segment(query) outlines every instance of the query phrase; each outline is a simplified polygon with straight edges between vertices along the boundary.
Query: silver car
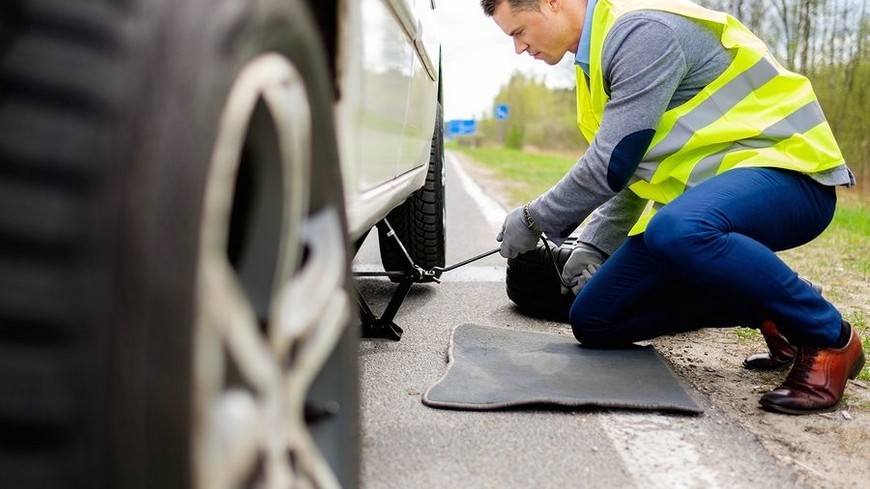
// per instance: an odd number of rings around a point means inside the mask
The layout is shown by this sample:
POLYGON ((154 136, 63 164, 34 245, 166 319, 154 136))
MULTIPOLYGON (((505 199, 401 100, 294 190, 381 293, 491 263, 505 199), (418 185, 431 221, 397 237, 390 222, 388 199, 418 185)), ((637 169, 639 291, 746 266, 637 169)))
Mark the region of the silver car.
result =
MULTIPOLYGON (((444 205, 439 44, 434 34, 434 3, 430 0, 91 0, 87 1, 5 0, 0 5, 0 448, 0 488, 222 488, 356 487, 359 456, 356 301, 349 264, 355 245, 386 216, 416 263, 427 268, 444 264, 444 205)), ((393 241, 381 240, 386 268, 401 271, 409 266, 393 241)))

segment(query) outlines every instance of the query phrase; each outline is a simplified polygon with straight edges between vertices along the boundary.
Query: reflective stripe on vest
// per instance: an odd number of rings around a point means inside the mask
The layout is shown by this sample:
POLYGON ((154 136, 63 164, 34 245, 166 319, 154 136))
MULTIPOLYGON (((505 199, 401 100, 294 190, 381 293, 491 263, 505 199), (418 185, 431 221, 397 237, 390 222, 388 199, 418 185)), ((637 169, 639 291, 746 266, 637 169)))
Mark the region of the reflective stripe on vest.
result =
POLYGON ((648 150, 629 183, 629 188, 639 196, 654 201, 628 234, 637 234, 643 231, 656 209, 671 201, 687 189, 713 176, 737 167, 776 167, 811 173, 827 170, 843 164, 844 160, 809 82, 805 77, 788 71, 778 64, 761 41, 734 18, 726 14, 709 10, 684 0, 599 0, 594 11, 591 36, 589 78, 577 67, 578 126, 590 143, 598 129, 608 98, 601 69, 602 42, 619 16, 638 10, 662 10, 698 20, 719 32, 723 46, 735 53, 734 60, 722 74, 687 102, 664 113, 648 150))

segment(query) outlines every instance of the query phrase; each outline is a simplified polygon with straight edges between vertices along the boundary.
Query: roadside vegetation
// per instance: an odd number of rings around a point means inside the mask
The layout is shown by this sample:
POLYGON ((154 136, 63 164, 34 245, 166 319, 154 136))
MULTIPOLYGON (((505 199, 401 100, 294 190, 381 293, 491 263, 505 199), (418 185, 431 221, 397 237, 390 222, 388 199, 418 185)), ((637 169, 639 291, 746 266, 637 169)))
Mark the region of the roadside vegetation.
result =
MULTIPOLYGON (((807 245, 781 253, 781 257, 800 274, 821 285, 825 296, 843 312, 844 316, 860 332, 866 353, 870 358, 870 198, 861 195, 852 190, 844 189, 839 191, 839 204, 833 222, 821 236, 807 245)), ((448 149, 461 152, 477 164, 483 166, 503 191, 502 205, 509 209, 532 200, 557 182, 575 162, 575 156, 535 153, 503 148, 474 148, 448 143, 448 149)), ((739 327, 735 332, 739 339, 757 341, 758 331, 739 327)), ((867 365, 859 378, 870 381, 870 365, 867 365)))

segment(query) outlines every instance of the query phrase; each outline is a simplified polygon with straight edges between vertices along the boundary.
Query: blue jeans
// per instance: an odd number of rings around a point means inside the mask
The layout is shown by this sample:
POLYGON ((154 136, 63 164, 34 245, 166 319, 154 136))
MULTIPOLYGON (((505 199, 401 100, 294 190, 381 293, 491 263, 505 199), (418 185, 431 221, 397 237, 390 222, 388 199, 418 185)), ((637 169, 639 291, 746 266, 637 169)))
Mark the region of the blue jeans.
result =
POLYGON ((840 332, 841 316, 837 309, 797 276, 774 252, 806 244, 819 235, 831 221, 836 203, 836 189, 819 184, 798 172, 766 168, 744 168, 727 171, 692 188, 658 211, 643 234, 629 237, 577 296, 571 308, 569 318, 575 336, 584 346, 615 347, 668 334, 702 328, 760 324, 764 320, 773 320, 783 335, 796 345, 828 347, 834 344, 840 332))

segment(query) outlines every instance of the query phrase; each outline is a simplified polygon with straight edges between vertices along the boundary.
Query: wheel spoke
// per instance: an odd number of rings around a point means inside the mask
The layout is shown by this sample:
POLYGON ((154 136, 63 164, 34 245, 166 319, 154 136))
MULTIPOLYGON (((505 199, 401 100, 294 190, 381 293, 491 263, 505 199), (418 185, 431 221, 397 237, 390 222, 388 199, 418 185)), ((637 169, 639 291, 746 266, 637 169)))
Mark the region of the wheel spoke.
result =
POLYGON ((261 393, 269 392, 280 380, 280 369, 260 332, 258 321, 233 269, 226 260, 215 260, 207 273, 207 282, 213 295, 211 299, 214 309, 212 320, 230 355, 238 366, 245 380, 261 393))
POLYGON ((250 473, 261 453, 265 419, 263 415, 268 397, 262 394, 275 389, 274 384, 280 376, 263 339, 259 338, 258 326, 251 306, 244 295, 234 271, 223 255, 210 253, 203 257, 201 271, 203 275, 200 304, 203 315, 200 327, 206 330, 199 333, 201 343, 214 343, 207 352, 205 347, 198 353, 205 358, 212 358, 212 363, 205 372, 223 372, 226 362, 233 362, 246 385, 255 390, 225 387, 222 378, 215 379, 218 383, 200 392, 201 398, 210 400, 199 415, 205 417, 200 443, 201 457, 205 458, 198 473, 202 487, 231 489, 250 473), (229 353, 229 359, 221 358, 225 353, 229 353))
POLYGON ((263 430, 262 422, 256 402, 250 393, 238 389, 224 392, 213 406, 209 416, 209 434, 211 438, 208 449, 212 452, 212 463, 210 472, 205 475, 210 479, 206 487, 223 488, 229 489, 234 487, 248 475, 251 467, 255 465, 259 452, 259 442, 260 434, 263 430))
POLYGON ((288 67, 285 71, 275 72, 276 82, 269 85, 263 92, 263 98, 268 106, 275 122, 283 162, 284 207, 282 256, 280 256, 276 273, 276 285, 284 284, 296 270, 301 259, 300 252, 301 235, 303 223, 309 211, 309 190, 306 183, 310 181, 311 163, 310 139, 311 135, 311 114, 304 82, 296 71, 288 67), (286 110, 292 106, 295 110, 286 110))
POLYGON ((292 345, 320 329, 342 329, 344 324, 339 321, 325 324, 322 319, 329 316, 336 304, 332 303, 337 293, 344 294, 344 281, 346 277, 345 263, 335 258, 345 256, 339 219, 334 211, 321 213, 309 219, 303 232, 307 243, 311 243, 310 254, 303 269, 279 291, 274 304, 273 315, 273 329, 271 336, 272 347, 279 358, 285 358, 292 345))
POLYGON ((287 436, 296 458, 297 473, 304 474, 318 487, 339 487, 336 479, 307 430, 304 421, 304 404, 308 389, 340 339, 349 318, 351 302, 344 288, 346 277, 346 262, 335 258, 345 256, 340 220, 335 211, 327 211, 311 217, 306 223, 304 234, 310 253, 302 270, 277 295, 273 314, 274 324, 272 345, 278 358, 285 358, 293 351, 291 368, 285 373, 284 398, 288 416, 287 436))

